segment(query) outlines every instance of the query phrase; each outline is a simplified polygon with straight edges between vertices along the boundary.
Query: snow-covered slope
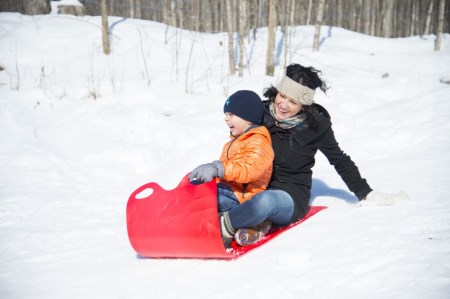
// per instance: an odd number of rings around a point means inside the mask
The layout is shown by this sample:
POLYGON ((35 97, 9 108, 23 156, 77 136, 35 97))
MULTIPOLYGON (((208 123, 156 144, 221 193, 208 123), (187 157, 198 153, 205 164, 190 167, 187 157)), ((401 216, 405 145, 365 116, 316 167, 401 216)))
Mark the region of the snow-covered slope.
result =
POLYGON ((223 120, 222 107, 227 94, 239 89, 250 89, 262 95, 263 89, 276 81, 282 71, 283 49, 277 47, 276 60, 279 64, 274 77, 264 76, 267 30, 260 29, 247 41, 246 54, 249 60, 243 78, 227 76, 227 38, 225 34, 202 34, 179 30, 152 22, 110 17, 112 55, 103 56, 101 46, 100 18, 51 15, 30 17, 12 13, 0 13, 0 64, 6 70, 0 71, 0 298, 226 298, 234 297, 273 298, 447 298, 450 293, 450 118, 450 35, 444 35, 442 52, 433 52, 434 36, 387 39, 367 36, 336 28, 323 27, 320 52, 311 52, 313 27, 296 27, 289 61, 319 68, 331 88, 326 95, 318 92, 316 101, 326 107, 332 116, 335 133, 342 147, 354 160, 373 189, 390 193, 404 190, 411 196, 408 203, 391 207, 358 207, 355 198, 323 156, 318 154, 315 168, 312 204, 325 205, 329 208, 259 249, 236 261, 165 259, 139 259, 129 244, 126 231, 125 208, 129 193, 144 183, 156 181, 166 188, 173 188, 185 174, 198 164, 217 159, 228 132, 223 120))

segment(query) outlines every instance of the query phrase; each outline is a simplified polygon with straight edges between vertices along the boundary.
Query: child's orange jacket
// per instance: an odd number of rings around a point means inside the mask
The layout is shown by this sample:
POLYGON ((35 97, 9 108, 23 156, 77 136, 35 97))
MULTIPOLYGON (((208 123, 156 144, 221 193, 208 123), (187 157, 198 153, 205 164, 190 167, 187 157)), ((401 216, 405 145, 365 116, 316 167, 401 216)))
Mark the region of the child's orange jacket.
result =
POLYGON ((227 183, 231 188, 235 195, 241 203, 249 199, 259 192, 264 191, 267 187, 271 177, 272 171, 272 166, 274 155, 271 142, 270 134, 264 126, 259 126, 249 130, 236 138, 232 136, 230 141, 224 145, 220 160, 224 167, 224 176, 219 181, 227 183))

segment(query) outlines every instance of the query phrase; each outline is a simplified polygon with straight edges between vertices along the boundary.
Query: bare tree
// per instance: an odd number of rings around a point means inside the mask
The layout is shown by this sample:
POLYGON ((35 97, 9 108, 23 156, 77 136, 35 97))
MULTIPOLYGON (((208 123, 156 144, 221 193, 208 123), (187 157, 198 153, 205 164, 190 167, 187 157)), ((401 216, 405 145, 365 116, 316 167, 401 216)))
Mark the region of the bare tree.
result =
POLYGON ((364 13, 363 24, 362 32, 366 34, 370 34, 371 19, 370 18, 371 13, 370 8, 370 0, 365 0, 363 3, 363 9, 364 13))
POLYGON ((147 86, 150 86, 151 81, 150 78, 147 61, 144 49, 142 35, 140 30, 138 29, 140 45, 140 48, 143 61, 144 67, 144 77, 147 83, 147 86))
POLYGON ((313 51, 319 51, 320 41, 320 34, 322 21, 324 8, 324 4, 325 0, 319 0, 318 4, 316 21, 314 38, 313 47, 313 51))
POLYGON ((247 0, 242 1, 242 0, 238 3, 240 4, 239 11, 239 65, 239 77, 243 77, 244 56, 245 44, 245 40, 247 29, 247 12, 248 14, 247 5, 247 0))
POLYGON ((430 33, 430 26, 432 14, 433 8, 433 1, 430 1, 430 2, 426 19, 425 24, 425 26, 423 34, 426 35, 430 33))
POLYGON ((411 20, 410 33, 411 36, 413 36, 415 32, 416 28, 417 18, 417 13, 418 7, 417 9, 418 3, 417 5, 416 1, 413 1, 411 20))
POLYGON ((133 0, 134 2, 134 7, 135 5, 134 12, 134 17, 137 19, 141 19, 142 15, 142 5, 141 1, 143 0, 133 0))
MULTIPOLYGON (((116 13, 115 6, 115 2, 116 0, 108 0, 109 6, 109 10, 108 8, 109 14, 114 15, 118 15, 118 13, 116 13)), ((102 10, 102 9, 101 6, 102 8, 102 4, 101 1, 103 0, 100 0, 100 15, 102 10)), ((118 0, 119 1, 121 0, 118 0)))
POLYGON ((373 1, 373 7, 372 11, 375 12, 376 15, 374 17, 374 35, 379 36, 381 36, 382 28, 382 19, 383 21, 382 14, 382 4, 377 0, 375 1, 373 1))
POLYGON ((362 1, 363 0, 359 0, 355 3, 354 3, 356 7, 353 8, 353 15, 354 17, 353 28, 352 30, 356 31, 356 32, 360 30, 361 20, 362 1))
POLYGON ((393 36, 392 31, 393 33, 393 12, 394 4, 395 0, 386 0, 384 4, 385 7, 384 10, 382 26, 383 33, 383 37, 391 37, 393 36))
POLYGON ((195 31, 199 31, 200 27, 200 0, 192 0, 191 3, 191 20, 193 19, 190 29, 195 31))
POLYGON ((312 0, 309 0, 308 8, 308 12, 306 25, 309 25, 311 21, 312 7, 312 0))
POLYGON ((295 2, 295 0, 288 0, 287 5, 287 14, 289 15, 289 19, 285 29, 285 37, 284 50, 284 54, 283 69, 285 68, 288 63, 289 57, 288 59, 288 54, 291 44, 294 22, 295 2))
POLYGON ((177 15, 175 3, 174 1, 171 1, 170 11, 171 15, 171 24, 173 27, 177 27, 177 19, 176 17, 177 15))
POLYGON ((195 31, 195 32, 192 33, 192 38, 190 50, 186 67, 185 74, 185 92, 187 93, 192 92, 192 88, 190 88, 189 83, 189 78, 191 77, 189 73, 190 69, 191 62, 194 50, 194 47, 199 37, 199 33, 195 31))
POLYGON ((213 32, 212 9, 212 3, 209 1, 202 1, 201 4, 202 5, 200 13, 201 18, 204 30, 204 31, 209 32, 213 32))
POLYGON ((128 0, 129 12, 129 17, 131 18, 135 18, 135 5, 134 0, 128 0))
MULTIPOLYGON (((163 23, 167 24, 167 27, 170 26, 170 12, 168 9, 168 5, 170 8, 170 0, 162 0, 161 6, 161 10, 163 23)), ((167 30, 166 28, 166 34, 167 32, 168 28, 167 30)))
POLYGON ((439 51, 441 47, 441 43, 443 28, 444 24, 445 4, 445 0, 440 0, 439 5, 439 13, 438 24, 436 32, 436 38, 434 50, 437 51, 439 51))
POLYGON ((181 28, 185 28, 184 15, 184 5, 183 1, 180 1, 180 2, 177 7, 178 7, 178 11, 177 9, 178 15, 178 27, 181 28))
POLYGON ((106 1, 107 0, 101 0, 101 5, 102 25, 102 38, 103 50, 104 54, 109 55, 110 53, 109 33, 108 16, 106 1))
POLYGON ((275 21, 276 16, 275 11, 275 0, 269 0, 269 13, 268 36, 268 45, 266 55, 266 75, 271 76, 275 75, 274 74, 274 59, 275 39, 275 27, 276 19, 275 21))
POLYGON ((265 10, 263 1, 258 1, 257 6, 257 14, 256 23, 256 27, 263 27, 263 23, 264 21, 262 17, 261 16, 262 14, 265 10))
POLYGON ((231 7, 231 0, 226 0, 227 23, 228 39, 228 44, 229 64, 229 72, 231 76, 235 73, 234 54, 234 38, 233 21, 233 17, 231 7))

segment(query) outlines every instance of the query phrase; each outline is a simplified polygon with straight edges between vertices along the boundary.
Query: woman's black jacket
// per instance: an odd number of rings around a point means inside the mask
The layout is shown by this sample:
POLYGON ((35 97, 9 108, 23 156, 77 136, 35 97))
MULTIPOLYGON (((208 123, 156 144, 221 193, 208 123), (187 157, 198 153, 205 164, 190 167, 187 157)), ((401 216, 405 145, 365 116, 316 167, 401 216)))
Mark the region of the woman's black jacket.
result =
POLYGON ((329 114, 323 107, 317 104, 313 104, 318 111, 319 121, 317 128, 314 131, 308 124, 308 118, 299 125, 290 129, 283 129, 275 125, 274 120, 268 109, 269 101, 264 101, 264 124, 270 132, 275 155, 273 165, 273 173, 268 189, 280 189, 286 191, 294 199, 295 207, 292 222, 296 221, 305 216, 309 209, 309 200, 311 195, 312 169, 315 163, 315 155, 318 149, 325 155, 331 165, 333 165, 338 173, 351 191, 361 200, 372 190, 364 178, 362 178, 357 167, 350 157, 341 150, 335 138, 332 128, 329 114))

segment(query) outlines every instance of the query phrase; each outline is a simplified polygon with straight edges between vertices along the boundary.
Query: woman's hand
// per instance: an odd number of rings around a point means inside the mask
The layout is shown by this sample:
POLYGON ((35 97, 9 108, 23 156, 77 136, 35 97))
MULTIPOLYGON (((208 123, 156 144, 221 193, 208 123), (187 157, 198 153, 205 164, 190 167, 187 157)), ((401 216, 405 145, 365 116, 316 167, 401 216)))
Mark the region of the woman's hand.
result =
POLYGON ((387 206, 394 205, 399 203, 406 202, 409 198, 406 192, 402 191, 396 194, 387 194, 376 191, 371 191, 366 197, 366 198, 360 201, 361 206, 362 205, 383 206, 387 206))

